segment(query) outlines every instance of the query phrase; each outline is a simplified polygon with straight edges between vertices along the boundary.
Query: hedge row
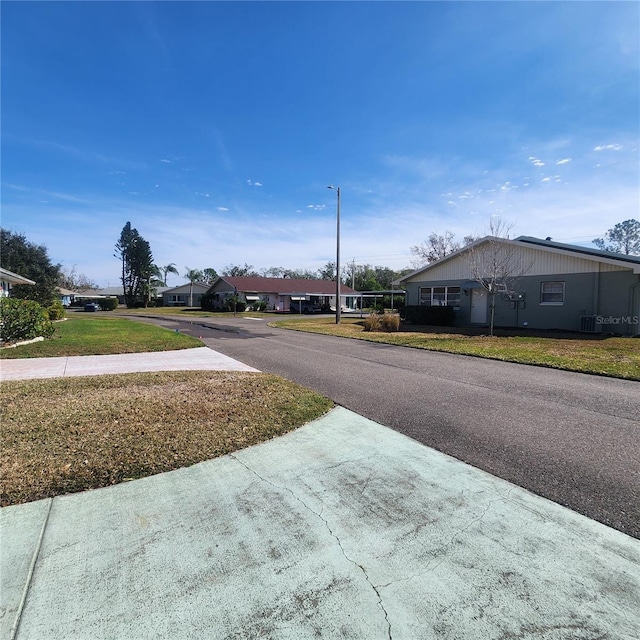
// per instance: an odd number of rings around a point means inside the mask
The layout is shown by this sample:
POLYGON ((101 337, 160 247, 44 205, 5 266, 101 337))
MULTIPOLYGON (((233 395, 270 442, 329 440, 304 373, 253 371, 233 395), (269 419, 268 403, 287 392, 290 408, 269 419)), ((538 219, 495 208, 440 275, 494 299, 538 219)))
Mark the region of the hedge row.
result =
POLYGON ((424 306, 410 305, 401 309, 401 319, 405 322, 418 325, 453 326, 455 322, 455 313, 452 307, 446 306, 424 306))

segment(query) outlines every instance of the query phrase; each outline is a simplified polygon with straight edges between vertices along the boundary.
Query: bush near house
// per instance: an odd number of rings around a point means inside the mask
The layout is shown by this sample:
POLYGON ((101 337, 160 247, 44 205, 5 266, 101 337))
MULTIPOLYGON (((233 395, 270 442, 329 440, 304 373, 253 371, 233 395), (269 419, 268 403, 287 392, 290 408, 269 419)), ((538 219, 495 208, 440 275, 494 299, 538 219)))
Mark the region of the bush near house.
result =
POLYGON ((53 325, 49 319, 48 311, 35 301, 10 298, 0 298, 0 339, 6 343, 12 343, 23 340, 28 340, 39 337, 50 337, 54 331, 53 325))
POLYGON ((266 304, 268 303, 263 300, 259 301, 257 301, 251 304, 249 310, 257 312, 265 311, 266 310, 268 305, 266 304))
POLYGON ((380 329, 380 316, 376 313, 371 313, 364 321, 363 325, 364 327, 364 331, 370 332, 371 331, 376 331, 380 329))
POLYGON ((65 309, 61 301, 57 300, 52 303, 47 309, 48 317, 49 320, 54 321, 64 318, 65 314, 65 309))
MULTIPOLYGON (((118 308, 118 299, 114 297, 110 297, 108 298, 104 298, 100 299, 99 303, 98 303, 103 311, 112 311, 118 308)), ((149 305, 152 306, 154 305, 149 305)))
POLYGON ((372 313, 364 320, 364 331, 374 331, 395 332, 399 330, 400 321, 400 317, 395 314, 386 313, 382 314, 372 313))
POLYGON ((207 292, 201 296, 200 306, 202 310, 208 311, 212 311, 216 310, 214 306, 215 293, 211 292, 207 292))
POLYGON ((231 312, 235 311, 239 313, 244 312, 247 306, 245 302, 237 300, 234 307, 234 301, 233 297, 225 299, 224 306, 224 310, 231 312))
POLYGON ((428 306, 406 305, 401 312, 401 318, 404 322, 417 325, 453 326, 455 322, 455 313, 452 307, 446 306, 428 306))
POLYGON ((390 313, 384 313, 380 318, 380 322, 381 330, 388 332, 395 332, 399 331, 400 321, 399 315, 390 313))

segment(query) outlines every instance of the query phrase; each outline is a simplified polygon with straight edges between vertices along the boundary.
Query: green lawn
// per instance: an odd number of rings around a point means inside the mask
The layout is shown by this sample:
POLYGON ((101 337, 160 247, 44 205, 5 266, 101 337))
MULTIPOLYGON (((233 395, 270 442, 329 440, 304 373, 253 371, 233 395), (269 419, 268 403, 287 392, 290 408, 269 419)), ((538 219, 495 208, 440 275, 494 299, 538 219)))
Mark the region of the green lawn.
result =
POLYGON ((123 317, 77 313, 71 312, 66 320, 56 323, 54 337, 43 341, 0 350, 0 358, 27 358, 148 352, 184 349, 202 346, 200 341, 192 337, 149 324, 129 320, 123 317))
POLYGON ((283 320, 270 323, 271 326, 423 349, 468 355, 600 375, 636 380, 640 380, 640 339, 625 337, 602 337, 578 334, 520 335, 500 335, 493 337, 466 334, 461 330, 421 327, 419 331, 403 331, 396 333, 365 332, 360 318, 343 318, 340 325, 336 325, 333 318, 315 318, 304 320, 283 320))
MULTIPOLYGON (((4 506, 110 485, 194 464, 275 437, 321 416, 334 405, 329 399, 287 380, 263 373, 200 371, 182 371, 3 382, 0 388, 0 419, 2 426, 2 446, 0 450, 0 504, 4 506)), ((113 315, 70 313, 68 320, 56 324, 56 333, 52 339, 0 351, 3 358, 26 358, 144 352, 202 347, 199 340, 167 329, 113 315)))

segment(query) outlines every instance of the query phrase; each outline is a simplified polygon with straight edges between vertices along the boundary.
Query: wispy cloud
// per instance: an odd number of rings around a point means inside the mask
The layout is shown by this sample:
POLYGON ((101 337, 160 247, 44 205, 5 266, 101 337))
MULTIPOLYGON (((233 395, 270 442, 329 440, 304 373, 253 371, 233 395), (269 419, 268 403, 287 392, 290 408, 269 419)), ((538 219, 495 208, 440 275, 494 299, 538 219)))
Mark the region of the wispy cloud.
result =
POLYGON ((605 145, 601 145, 594 147, 594 151, 598 152, 608 150, 619 151, 623 149, 623 145, 619 144, 609 144, 605 145))
POLYGON ((73 194, 30 187, 8 183, 3 183, 3 188, 7 188, 20 193, 24 196, 28 196, 30 195, 35 199, 44 196, 54 199, 61 200, 68 202, 83 204, 90 204, 90 200, 73 194))
POLYGON ((555 162, 556 165, 563 165, 567 164, 571 162, 571 158, 564 158, 555 162))
POLYGON ((18 140, 23 144, 38 147, 52 151, 57 151, 81 161, 85 163, 92 163, 122 167, 131 170, 141 171, 149 169, 146 163, 133 160, 129 158, 107 155, 95 150, 82 148, 66 143, 60 143, 55 141, 38 139, 23 139, 18 140))

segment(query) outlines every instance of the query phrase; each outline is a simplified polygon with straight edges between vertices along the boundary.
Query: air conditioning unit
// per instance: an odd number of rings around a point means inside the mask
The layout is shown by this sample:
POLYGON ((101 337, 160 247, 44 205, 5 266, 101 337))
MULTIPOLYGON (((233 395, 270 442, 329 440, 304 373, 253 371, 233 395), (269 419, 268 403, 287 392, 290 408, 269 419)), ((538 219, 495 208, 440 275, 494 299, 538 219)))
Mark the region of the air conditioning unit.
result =
POLYGON ((580 327, 579 331, 586 333, 602 333, 602 324, 597 322, 598 316, 594 315, 589 316, 580 316, 580 327))

